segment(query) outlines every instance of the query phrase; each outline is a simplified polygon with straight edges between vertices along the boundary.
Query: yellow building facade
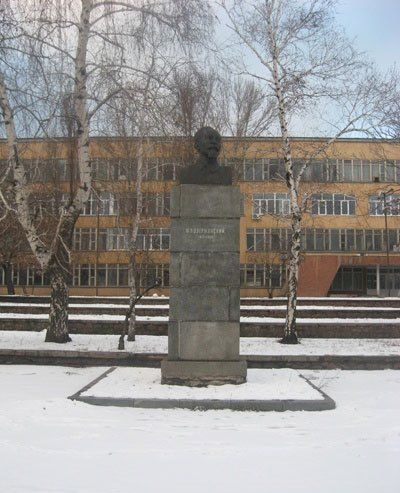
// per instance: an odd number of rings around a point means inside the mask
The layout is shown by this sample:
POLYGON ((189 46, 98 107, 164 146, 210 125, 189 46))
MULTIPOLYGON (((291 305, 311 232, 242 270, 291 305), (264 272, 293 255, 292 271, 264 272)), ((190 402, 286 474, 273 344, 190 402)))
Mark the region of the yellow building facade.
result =
MULTIPOLYGON (((400 146, 378 140, 342 139, 327 147, 325 139, 293 139, 293 152, 296 174, 303 173, 300 183, 300 195, 303 211, 303 231, 299 286, 299 296, 325 296, 329 294, 398 296, 400 292, 400 146)), ((74 237, 73 264, 71 295, 119 296, 127 294, 128 243, 129 229, 135 209, 136 157, 138 141, 134 139, 92 138, 90 148, 94 192, 77 222, 74 237)), ((220 164, 233 166, 237 184, 242 192, 242 212, 240 238, 242 296, 273 296, 286 294, 286 267, 291 230, 289 212, 290 202, 287 190, 279 139, 265 138, 224 138, 220 164)), ((137 258, 140 281, 143 287, 159 276, 163 283, 158 293, 168 294, 169 278, 169 224, 170 190, 175 184, 179 168, 193 161, 192 144, 181 139, 150 138, 144 141, 144 208, 139 232, 137 258)), ((61 138, 49 141, 27 139, 21 142, 20 151, 26 166, 33 199, 31 208, 37 216, 56 213, 75 186, 76 166, 73 143, 61 138)), ((47 276, 35 268, 25 252, 14 258, 14 282, 18 292, 44 294, 49 292, 47 276)), ((0 155, 4 169, 7 152, 4 140, 0 145, 0 155)), ((5 292, 5 279, 2 273, 0 291, 5 292)))

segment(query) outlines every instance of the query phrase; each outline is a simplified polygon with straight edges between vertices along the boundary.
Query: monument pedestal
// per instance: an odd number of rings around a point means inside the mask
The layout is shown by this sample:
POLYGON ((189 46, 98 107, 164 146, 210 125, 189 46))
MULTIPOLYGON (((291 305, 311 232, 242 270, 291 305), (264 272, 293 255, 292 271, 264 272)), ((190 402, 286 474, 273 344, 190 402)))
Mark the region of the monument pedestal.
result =
POLYGON ((168 360, 162 361, 162 383, 198 386, 211 384, 242 383, 246 381, 247 365, 239 356, 240 324, 240 268, 239 247, 240 193, 238 188, 231 186, 182 184, 174 188, 171 195, 170 315, 168 341, 168 360))
POLYGON ((161 364, 162 377, 161 384, 177 385, 200 386, 230 384, 241 384, 246 382, 247 370, 247 361, 176 361, 164 360, 161 364))

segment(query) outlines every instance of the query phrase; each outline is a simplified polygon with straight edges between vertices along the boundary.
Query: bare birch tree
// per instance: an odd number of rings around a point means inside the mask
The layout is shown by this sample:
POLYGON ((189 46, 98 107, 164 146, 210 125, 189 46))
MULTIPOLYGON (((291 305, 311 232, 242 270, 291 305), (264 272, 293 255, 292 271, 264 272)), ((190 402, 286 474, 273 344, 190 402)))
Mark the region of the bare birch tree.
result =
POLYGON ((276 107, 276 127, 281 140, 281 152, 285 168, 285 179, 291 201, 290 208, 292 236, 288 265, 288 301, 283 343, 297 343, 296 322, 297 291, 301 242, 301 224, 303 207, 300 189, 301 179, 305 169, 311 160, 320 157, 339 137, 356 132, 367 134, 379 124, 378 110, 387 94, 384 90, 383 79, 374 71, 373 66, 356 51, 341 29, 335 23, 334 14, 335 0, 329 0, 225 0, 219 3, 227 16, 229 29, 239 42, 242 50, 239 71, 256 79, 263 84, 264 90, 274 96, 276 107), (292 145, 292 128, 295 121, 301 122, 305 132, 317 128, 318 134, 333 135, 304 156, 304 165, 298 170, 294 168, 292 145))
POLYGON ((35 48, 35 53, 29 53, 42 69, 44 59, 50 66, 53 61, 53 81, 66 79, 71 81, 78 175, 77 183, 68 203, 63 207, 51 245, 47 245, 42 241, 28 210, 26 170, 18 152, 17 134, 11 107, 8 100, 4 79, 0 80, 0 95, 14 182, 15 202, 18 218, 24 229, 30 246, 41 267, 50 273, 52 290, 49 327, 46 336, 46 341, 63 342, 70 340, 68 333, 68 286, 70 274, 72 237, 75 224, 90 195, 92 183, 89 150, 90 123, 101 108, 120 92, 121 84, 115 82, 123 77, 124 72, 133 69, 125 64, 124 40, 128 38, 140 38, 150 19, 182 36, 197 36, 208 17, 205 3, 190 0, 184 4, 178 0, 171 0, 158 4, 144 0, 139 4, 133 0, 121 1, 80 0, 72 3, 53 0, 35 0, 28 24, 22 26, 24 38, 29 46, 35 48))

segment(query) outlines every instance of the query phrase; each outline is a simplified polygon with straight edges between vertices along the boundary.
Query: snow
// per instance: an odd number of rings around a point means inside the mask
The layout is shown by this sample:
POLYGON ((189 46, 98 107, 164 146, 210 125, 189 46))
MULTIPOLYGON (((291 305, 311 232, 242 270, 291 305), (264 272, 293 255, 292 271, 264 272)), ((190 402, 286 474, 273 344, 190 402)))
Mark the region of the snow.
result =
MULTIPOLYGON (((299 317, 296 319, 299 324, 361 324, 400 324, 400 318, 391 318, 387 319, 383 318, 307 318, 299 317)), ((69 320, 84 321, 123 321, 126 315, 103 314, 69 314, 69 320)), ((275 324, 284 324, 284 318, 268 317, 252 317, 240 316, 240 323, 275 324)), ((25 319, 48 320, 48 314, 11 313, 0 313, 0 319, 25 319)), ((168 322, 169 316, 136 316, 136 321, 168 322)))
POLYGON ((224 493, 262 492, 266 491, 306 493, 321 491, 328 493, 364 492, 369 493, 398 491, 400 476, 399 462, 400 450, 400 371, 306 371, 302 372, 335 400, 337 405, 336 410, 320 412, 271 412, 265 413, 218 411, 158 410, 93 406, 65 399, 103 372, 107 368, 75 368, 4 365, 0 367, 1 406, 0 411, 0 491, 7 493, 117 493, 125 491, 179 493, 212 491, 224 493))
MULTIPOLYGON (((347 325, 356 324, 396 324, 400 323, 400 318, 391 318, 387 319, 383 318, 312 318, 296 317, 297 324, 320 324, 324 325, 329 324, 343 324, 347 325)), ((243 316, 239 318, 241 323, 249 323, 272 324, 283 324, 285 320, 284 318, 267 317, 247 317, 243 316)))
MULTIPOLYGON (((378 310, 379 312, 384 311, 388 312, 393 311, 398 312, 400 308, 392 307, 384 307, 351 306, 344 306, 312 305, 301 305, 296 308, 298 312, 310 310, 327 311, 372 311, 376 312, 378 310)), ((257 311, 266 310, 268 311, 273 310, 286 312, 287 308, 285 305, 242 305, 240 309, 251 310, 255 310, 257 311)))
MULTIPOLYGON (((378 311, 395 312, 399 311, 399 308, 393 307, 360 306, 348 306, 308 305, 301 305, 297 308, 299 312, 304 311, 316 310, 321 311, 378 311)), ((107 309, 128 309, 129 305, 119 304, 109 304, 103 303, 97 304, 71 303, 68 307, 73 308, 96 309, 100 308, 107 309)), ((286 305, 245 305, 241 304, 241 309, 251 311, 268 311, 273 310, 286 312, 286 305)), ((19 307, 29 308, 34 307, 49 308, 49 303, 26 303, 0 302, 0 308, 19 307)), ((145 309, 166 310, 170 309, 168 304, 159 305, 139 304, 136 305, 136 309, 145 309)))
MULTIPOLYGON (((118 304, 107 304, 103 303, 97 304, 88 303, 84 304, 80 303, 70 303, 68 308, 84 308, 89 309, 94 308, 117 309, 128 309, 130 305, 118 304)), ((12 307, 25 307, 29 308, 32 307, 49 308, 49 303, 18 303, 0 302, 0 308, 5 307, 5 308, 12 307)), ((136 309, 168 309, 169 305, 166 304, 162 305, 157 305, 149 304, 145 305, 139 304, 136 305, 136 309)))
MULTIPOLYGON (((297 297, 297 300, 304 301, 311 300, 326 301, 330 300, 339 301, 337 300, 344 301, 375 301, 379 300, 382 301, 386 300, 393 301, 399 301, 400 299, 399 297, 382 297, 372 296, 368 297, 348 296, 329 296, 325 297, 297 297)), ((272 298, 264 297, 247 297, 243 299, 254 300, 287 300, 287 297, 276 297, 272 298)))
MULTIPOLYGON (((90 320, 107 321, 121 321, 125 320, 125 315, 101 314, 69 314, 68 317, 69 320, 79 320, 83 321, 85 320, 92 321, 90 320)), ((48 314, 38 314, 16 313, 0 313, 0 319, 8 319, 12 318, 19 319, 26 319, 47 320, 49 316, 48 314)), ((136 320, 139 321, 167 322, 169 318, 168 316, 136 316, 136 320)))
POLYGON ((319 400, 323 399, 320 393, 313 388, 303 379, 299 377, 299 372, 291 369, 276 370, 248 369, 247 383, 240 385, 217 385, 201 388, 170 385, 161 385, 161 376, 160 369, 148 368, 118 368, 80 395, 85 396, 129 398, 187 399, 240 400, 263 399, 290 399, 319 400))
MULTIPOLYGON (((301 344, 295 345, 280 345, 275 338, 241 338, 240 340, 240 353, 244 355, 322 355, 326 354, 337 355, 400 355, 400 339, 341 339, 305 338, 301 339, 301 344)), ((96 335, 72 334, 72 343, 60 344, 44 342, 45 332, 17 331, 0 331, 0 349, 6 349, 13 350, 17 349, 71 351, 116 351, 119 335, 96 335)), ((126 352, 141 353, 167 353, 167 336, 160 336, 138 335, 133 342, 125 341, 126 352)))

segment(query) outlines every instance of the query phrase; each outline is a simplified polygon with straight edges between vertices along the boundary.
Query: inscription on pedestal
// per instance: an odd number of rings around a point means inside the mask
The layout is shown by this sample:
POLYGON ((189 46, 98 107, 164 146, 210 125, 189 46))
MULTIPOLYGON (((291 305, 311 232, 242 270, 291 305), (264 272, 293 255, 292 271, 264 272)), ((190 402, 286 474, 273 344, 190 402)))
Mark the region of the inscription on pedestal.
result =
POLYGON ((172 220, 171 229, 171 252, 181 251, 204 252, 236 252, 239 239, 239 223, 237 219, 225 219, 185 218, 177 219, 172 220))

